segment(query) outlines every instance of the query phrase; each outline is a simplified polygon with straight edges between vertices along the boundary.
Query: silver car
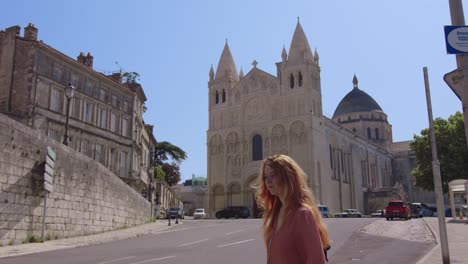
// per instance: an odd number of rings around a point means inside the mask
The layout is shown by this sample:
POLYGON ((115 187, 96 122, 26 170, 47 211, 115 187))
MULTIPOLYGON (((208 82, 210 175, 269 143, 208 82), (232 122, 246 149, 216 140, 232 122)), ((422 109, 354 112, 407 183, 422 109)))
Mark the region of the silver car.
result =
POLYGON ((193 215, 193 219, 202 219, 206 218, 205 208, 204 210, 204 208, 197 208, 199 209, 195 209, 195 211, 193 215))

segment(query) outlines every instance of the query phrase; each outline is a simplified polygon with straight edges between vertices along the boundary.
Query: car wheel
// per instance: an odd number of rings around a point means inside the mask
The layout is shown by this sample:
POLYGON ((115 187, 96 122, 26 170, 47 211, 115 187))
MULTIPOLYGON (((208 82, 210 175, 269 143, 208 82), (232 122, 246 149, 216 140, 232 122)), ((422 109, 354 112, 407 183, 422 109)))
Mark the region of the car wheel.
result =
POLYGON ((389 218, 387 216, 386 220, 389 221, 389 218))
POLYGON ((219 220, 222 216, 218 213, 216 215, 217 220, 218 218, 219 220))

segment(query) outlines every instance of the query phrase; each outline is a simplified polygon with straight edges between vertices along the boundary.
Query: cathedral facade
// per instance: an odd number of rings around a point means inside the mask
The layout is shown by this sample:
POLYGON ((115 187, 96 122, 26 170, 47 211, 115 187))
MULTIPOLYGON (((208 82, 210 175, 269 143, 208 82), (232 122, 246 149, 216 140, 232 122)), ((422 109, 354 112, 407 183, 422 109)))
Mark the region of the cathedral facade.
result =
POLYGON ((395 182, 392 166, 392 129, 385 114, 375 100, 359 88, 356 76, 354 77, 350 91, 339 104, 332 118, 323 115, 319 57, 317 51, 313 53, 300 23, 298 21, 288 53, 284 47, 281 54, 282 60, 276 63, 277 75, 272 75, 258 68, 255 60, 251 70, 244 76, 242 69, 238 72, 228 44, 224 46, 216 71, 211 67, 209 75, 209 126, 207 134, 208 210, 211 214, 228 206, 247 206, 255 217, 259 209, 255 202, 255 191, 261 161, 272 154, 287 154, 299 163, 308 176, 308 182, 316 198, 317 202, 329 206, 332 212, 339 212, 348 208, 356 208, 364 212, 368 212, 385 203, 390 195, 395 192, 395 182))

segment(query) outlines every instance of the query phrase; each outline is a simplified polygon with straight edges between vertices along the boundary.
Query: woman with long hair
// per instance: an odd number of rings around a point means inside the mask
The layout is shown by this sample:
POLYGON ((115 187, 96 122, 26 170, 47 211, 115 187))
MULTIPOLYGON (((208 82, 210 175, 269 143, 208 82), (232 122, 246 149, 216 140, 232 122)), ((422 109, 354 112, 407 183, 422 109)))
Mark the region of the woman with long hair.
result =
POLYGON ((256 194, 257 203, 264 208, 263 223, 263 236, 267 251, 267 264, 282 264, 286 263, 303 264, 318 264, 325 263, 324 249, 328 248, 330 242, 327 229, 319 211, 313 195, 306 181, 307 176, 297 163, 287 155, 275 155, 265 159, 262 164, 258 178, 259 187, 256 194))

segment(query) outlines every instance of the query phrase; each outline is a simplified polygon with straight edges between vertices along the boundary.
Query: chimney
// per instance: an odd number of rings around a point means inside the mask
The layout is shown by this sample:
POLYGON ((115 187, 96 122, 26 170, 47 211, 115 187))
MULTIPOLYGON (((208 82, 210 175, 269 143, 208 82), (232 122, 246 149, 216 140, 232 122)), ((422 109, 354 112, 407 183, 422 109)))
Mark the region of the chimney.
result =
POLYGON ((27 27, 24 30, 24 38, 27 40, 37 41, 37 37, 38 29, 33 25, 35 24, 29 23, 27 27))
POLYGON ((77 61, 81 63, 86 64, 86 57, 83 52, 80 52, 79 56, 77 57, 77 61))
POLYGON ((86 63, 85 63, 88 67, 93 68, 93 57, 89 51, 86 57, 86 63))
POLYGON ((117 73, 114 73, 110 75, 107 76, 119 82, 120 83, 122 83, 122 74, 119 72, 115 72, 117 73))

